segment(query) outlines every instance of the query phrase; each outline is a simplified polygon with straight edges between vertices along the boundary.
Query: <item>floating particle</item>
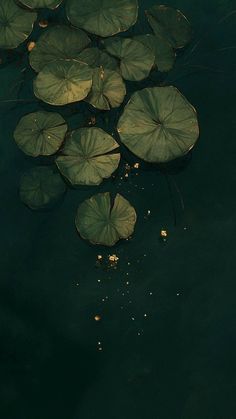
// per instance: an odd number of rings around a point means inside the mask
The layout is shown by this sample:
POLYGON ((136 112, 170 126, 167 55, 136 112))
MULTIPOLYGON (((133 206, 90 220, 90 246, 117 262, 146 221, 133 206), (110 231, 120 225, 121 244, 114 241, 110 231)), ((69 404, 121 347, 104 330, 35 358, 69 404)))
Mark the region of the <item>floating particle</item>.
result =
POLYGON ((162 229, 160 232, 160 239, 164 242, 168 241, 167 240, 168 234, 167 230, 162 229))
POLYGON ((137 169, 138 169, 140 165, 137 161, 137 163, 135 163, 133 167, 137 169))
POLYGON ((149 292, 149 295, 153 295, 153 293, 151 292, 149 292))
POLYGON ((42 28, 46 28, 48 25, 48 21, 46 20, 40 20, 39 22, 39 26, 42 28))
POLYGON ((27 46, 27 50, 30 52, 31 51, 35 48, 36 44, 36 43, 32 41, 28 43, 27 46))
POLYGON ((99 315, 95 315, 94 318, 95 321, 100 321, 101 320, 101 316, 99 315))
POLYGON ((145 319, 147 316, 146 312, 144 315, 145 319))
POLYGON ((134 321, 135 319, 135 317, 131 317, 131 320, 134 321))
POLYGON ((102 255, 97 255, 97 260, 102 260, 102 255))

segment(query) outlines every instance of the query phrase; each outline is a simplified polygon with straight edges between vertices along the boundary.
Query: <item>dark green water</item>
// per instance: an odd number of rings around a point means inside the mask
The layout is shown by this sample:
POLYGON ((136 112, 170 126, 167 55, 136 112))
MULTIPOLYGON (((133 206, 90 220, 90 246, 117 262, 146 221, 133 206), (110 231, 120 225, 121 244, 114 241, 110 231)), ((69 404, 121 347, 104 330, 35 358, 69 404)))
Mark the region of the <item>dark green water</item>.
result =
MULTIPOLYGON (((79 202, 95 193, 96 189, 69 190, 63 202, 50 212, 31 212, 18 199, 18 186, 21 173, 43 161, 30 159, 18 150, 12 138, 13 131, 20 116, 38 108, 36 103, 23 103, 14 107, 1 106, 0 149, 1 288, 0 297, 1 366, 0 385, 1 397, 0 412, 3 419, 214 419, 236 419, 236 361, 235 300, 236 294, 235 271, 235 208, 236 156, 235 133, 236 37, 236 14, 229 15, 236 7, 235 0, 173 0, 166 3, 182 10, 192 22, 195 32, 193 43, 185 52, 186 66, 181 58, 174 71, 170 73, 169 80, 180 89, 198 111, 201 137, 188 162, 167 177, 172 191, 170 195, 166 178, 155 170, 142 165, 125 181, 119 178, 112 182, 105 182, 99 190, 117 190, 130 200, 138 211, 138 222, 132 240, 120 243, 111 250, 91 246, 78 237, 74 224, 75 213, 79 202), (106 259, 111 252, 120 257, 116 269, 95 266, 98 253, 106 259), (158 239, 161 228, 168 229, 168 241, 164 244, 158 239), (176 181, 186 205, 183 213, 179 196, 174 186, 176 181), (174 226, 173 205, 174 200, 177 222, 174 226), (93 317, 98 314, 102 320, 96 323, 93 317)), ((4 61, 0 68, 1 99, 13 98, 9 88, 19 77, 22 66, 13 55, 11 66, 4 61)), ((32 100, 31 83, 27 81, 21 95, 32 100)), ((155 1, 148 0, 141 3, 140 14, 155 1)), ((136 28, 137 32, 145 26, 142 21, 136 28)))

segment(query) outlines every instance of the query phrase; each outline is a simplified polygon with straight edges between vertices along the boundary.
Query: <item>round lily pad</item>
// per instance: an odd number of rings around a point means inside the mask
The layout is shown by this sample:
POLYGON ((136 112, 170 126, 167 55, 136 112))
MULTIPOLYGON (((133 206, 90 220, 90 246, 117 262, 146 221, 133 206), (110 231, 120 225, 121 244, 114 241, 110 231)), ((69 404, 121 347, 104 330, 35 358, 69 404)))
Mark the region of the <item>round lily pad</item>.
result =
POLYGON ((37 97, 47 103, 53 105, 64 105, 82 100, 88 95, 92 85, 92 69, 87 64, 75 61, 75 60, 59 60, 46 64, 39 73, 34 81, 34 92, 37 97))
POLYGON ((174 64, 175 60, 175 53, 170 43, 160 36, 155 36, 151 34, 146 34, 144 35, 140 35, 135 37, 134 39, 142 43, 145 47, 150 48, 152 52, 155 56, 155 64, 157 67, 158 71, 163 72, 167 72, 171 70, 174 64))
POLYGON ((192 34, 191 25, 187 19, 180 11, 170 7, 162 5, 155 5, 146 12, 149 23, 153 30, 156 36, 160 36, 167 40, 173 48, 181 48, 185 46, 191 39, 192 34))
POLYGON ((0 6, 0 48, 5 49, 11 49, 15 48, 19 45, 26 40, 32 31, 34 23, 37 18, 37 14, 24 10, 17 6, 14 0, 2 0, 0 6))
POLYGON ((99 185, 104 178, 109 178, 119 165, 120 157, 120 153, 110 153, 120 145, 108 134, 99 128, 93 127, 91 128, 83 128, 73 131, 71 136, 67 141, 63 150, 63 155, 56 158, 56 163, 61 173, 74 185, 99 185))
POLYGON ((20 188, 20 197, 23 202, 30 208, 35 210, 42 209, 53 206, 61 197, 65 193, 66 187, 59 173, 54 171, 54 168, 45 166, 37 166, 39 167, 32 168, 21 177, 20 188))
POLYGON ((135 81, 139 81, 149 76, 150 71, 154 64, 155 59, 154 55, 150 49, 145 47, 142 43, 132 39, 128 39, 116 37, 117 38, 109 38, 104 41, 104 45, 109 53, 120 59, 120 70, 122 75, 126 80, 135 81))
POLYGON ((71 27, 64 25, 59 25, 50 27, 41 35, 32 51, 31 51, 29 56, 30 64, 33 69, 38 72, 42 70, 45 65, 58 59, 78 59, 80 52, 89 45, 90 41, 89 37, 82 30, 71 27))
POLYGON ((87 48, 82 51, 79 55, 78 60, 87 63, 90 67, 94 68, 98 67, 102 67, 107 69, 114 70, 118 71, 119 67, 118 61, 113 57, 112 57, 104 51, 99 49, 100 48, 93 47, 91 48, 87 48))
POLYGON ((58 151, 64 139, 67 129, 67 124, 60 114, 53 112, 38 111, 38 112, 31 113, 22 117, 15 130, 14 135, 15 140, 20 149, 26 154, 35 157, 42 155, 48 156, 53 154, 58 151))
POLYGON ((194 108, 180 92, 174 87, 170 86, 168 87, 157 87, 144 89, 133 94, 124 111, 118 123, 118 130, 121 140, 127 147, 131 151, 137 156, 148 162, 157 163, 168 162, 184 155, 192 149, 198 138, 199 134, 199 130, 196 112, 194 108))
POLYGON ((129 237, 133 234, 134 228, 136 221, 136 214, 135 210, 125 198, 121 195, 117 194, 112 205, 109 192, 96 194, 95 195, 83 202, 78 208, 75 222, 78 231, 82 238, 90 241, 91 243, 109 246, 113 246, 119 239, 125 239, 129 237))
POLYGON ((86 100, 97 109, 106 110, 113 108, 119 107, 123 101, 126 94, 126 88, 122 78, 119 73, 110 70, 104 69, 101 67, 94 70, 93 75, 93 82, 91 91, 86 100))
POLYGON ((79 0, 67 0, 66 9, 68 18, 73 25, 96 35, 103 37, 111 36, 117 33, 128 30, 137 20, 138 10, 138 4, 137 0, 79 0))
POLYGON ((27 7, 32 9, 43 8, 55 9, 56 8, 62 3, 62 0, 20 0, 21 4, 22 4, 27 7))

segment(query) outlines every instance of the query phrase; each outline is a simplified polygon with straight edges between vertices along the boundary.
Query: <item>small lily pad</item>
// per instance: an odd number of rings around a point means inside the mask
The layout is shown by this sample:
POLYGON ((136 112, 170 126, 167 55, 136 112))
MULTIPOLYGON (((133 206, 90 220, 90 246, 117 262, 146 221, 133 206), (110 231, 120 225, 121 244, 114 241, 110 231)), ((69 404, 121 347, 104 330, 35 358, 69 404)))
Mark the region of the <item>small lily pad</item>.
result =
POLYGON ((128 30, 136 22, 138 13, 138 4, 137 0, 71 0, 67 0, 66 9, 68 18, 73 25, 75 26, 102 37, 106 37, 114 35, 114 34, 128 30))
POLYGON ((170 161, 183 156, 193 148, 199 136, 199 130, 196 112, 194 108, 180 92, 173 86, 167 87, 157 87, 144 89, 133 94, 118 122, 118 130, 121 140, 131 152, 145 161, 155 163, 162 163, 170 161))
POLYGON ((31 9, 43 8, 56 9, 62 2, 62 0, 20 0, 20 3, 25 6, 31 9))
POLYGON ((160 36, 168 41, 173 48, 181 48, 188 44, 191 39, 192 34, 191 25, 187 19, 180 11, 168 6, 162 5, 155 5, 146 12, 149 23, 153 30, 156 36, 160 36))
POLYGON ((62 196, 66 192, 66 187, 59 173, 55 171, 53 167, 41 166, 37 166, 39 167, 32 168, 21 177, 20 188, 20 197, 23 202, 30 208, 34 210, 47 208, 53 206, 62 196))
POLYGON ((38 74, 34 82, 34 90, 35 96, 47 103, 53 105, 64 105, 82 100, 88 95, 92 85, 92 69, 87 64, 75 61, 76 60, 56 60, 44 66, 42 70, 38 74))
POLYGON ((114 150, 119 147, 118 143, 108 134, 100 128, 93 127, 78 129, 72 132, 71 137, 67 140, 63 151, 63 155, 56 158, 56 163, 61 173, 74 185, 99 185, 105 178, 109 178, 119 165, 120 157, 120 153, 110 153, 114 150))
POLYGON ((87 63, 90 67, 94 68, 98 67, 102 67, 106 69, 118 71, 119 67, 118 61, 113 57, 112 57, 104 51, 99 49, 100 48, 93 47, 91 48, 87 48, 82 51, 79 55, 78 60, 87 63))
POLYGON ((53 154, 58 151, 64 139, 67 130, 67 126, 65 121, 60 114, 53 112, 38 111, 38 112, 31 113, 22 117, 15 130, 14 135, 15 140, 19 148, 26 154, 35 157, 41 155, 48 156, 53 154))
POLYGON ((34 23, 37 18, 37 14, 24 10, 18 6, 16 4, 14 0, 2 0, 0 7, 0 48, 5 49, 12 49, 17 47, 26 40, 32 31, 34 23))
POLYGON ((139 81, 149 76, 150 71, 154 64, 155 57, 151 50, 142 44, 142 43, 132 39, 126 38, 114 37, 116 38, 109 38, 103 42, 108 52, 112 55, 120 59, 120 70, 122 75, 126 80, 135 81, 139 81))
POLYGON ((150 49, 155 56, 155 64, 157 67, 158 71, 163 72, 167 72, 171 70, 174 64, 175 60, 175 53, 171 45, 165 39, 160 36, 155 36, 151 34, 147 34, 141 35, 135 37, 134 39, 140 42, 145 46, 150 49))
POLYGON ((121 195, 117 194, 114 200, 114 204, 112 206, 109 192, 108 192, 95 195, 83 202, 78 208, 75 222, 78 231, 82 238, 90 241, 91 243, 109 246, 113 246, 120 239, 126 239, 133 234, 137 216, 135 210, 125 198, 121 195))
POLYGON ((110 70, 104 69, 101 67, 94 70, 93 75, 93 79, 92 88, 90 93, 86 100, 97 109, 106 110, 113 108, 119 107, 123 101, 126 94, 126 88, 122 78, 119 73, 110 70))
POLYGON ((41 71, 45 65, 58 59, 65 59, 63 60, 73 59, 77 60, 81 51, 89 45, 90 41, 89 37, 82 30, 71 27, 64 25, 58 25, 50 27, 41 35, 32 51, 30 52, 29 59, 31 67, 37 72, 41 71))

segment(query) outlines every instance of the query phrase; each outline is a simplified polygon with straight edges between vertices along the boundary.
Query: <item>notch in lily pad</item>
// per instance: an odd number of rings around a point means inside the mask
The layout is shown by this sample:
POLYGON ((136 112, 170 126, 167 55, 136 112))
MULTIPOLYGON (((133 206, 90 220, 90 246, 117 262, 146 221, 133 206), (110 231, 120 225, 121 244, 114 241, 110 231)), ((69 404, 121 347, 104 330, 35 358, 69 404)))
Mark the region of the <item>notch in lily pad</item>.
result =
POLYGON ((28 7, 30 9, 37 9, 44 8, 55 9, 58 7, 59 7, 63 0, 20 0, 20 3, 24 6, 28 7))
POLYGON ((21 118, 14 132, 14 138, 19 148, 26 154, 33 157, 41 156, 49 156, 57 152, 63 143, 67 129, 67 124, 61 115, 54 112, 39 111, 25 115, 21 118))
POLYGON ((66 190, 66 186, 62 178, 58 172, 53 166, 39 166, 31 169, 22 175, 20 183, 20 197, 24 204, 33 210, 39 210, 52 208, 62 197, 66 190))
POLYGON ((61 155, 56 159, 56 163, 62 175, 68 179, 72 185, 99 185, 104 179, 109 178, 118 167, 120 160, 120 153, 114 151, 120 146, 111 136, 101 129, 96 127, 92 127, 90 128, 83 128, 73 131, 70 137, 66 142, 61 155))
POLYGON ((17 47, 26 40, 32 31, 34 23, 37 18, 37 13, 32 13, 17 6, 14 0, 2 0, 0 8, 0 48, 5 49, 13 49, 17 47))
POLYGON ((77 230, 82 238, 89 241, 93 244, 98 244, 108 246, 113 246, 121 239, 128 239, 133 234, 137 218, 135 208, 121 195, 117 193, 112 204, 109 191, 104 193, 99 193, 84 201, 78 208, 75 221, 77 230))

